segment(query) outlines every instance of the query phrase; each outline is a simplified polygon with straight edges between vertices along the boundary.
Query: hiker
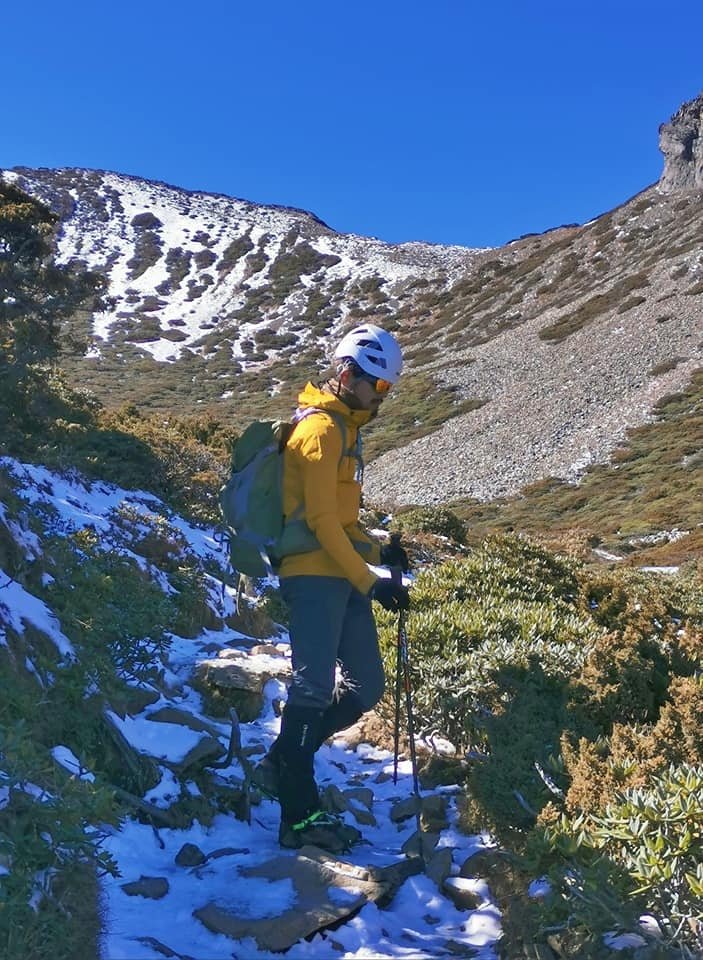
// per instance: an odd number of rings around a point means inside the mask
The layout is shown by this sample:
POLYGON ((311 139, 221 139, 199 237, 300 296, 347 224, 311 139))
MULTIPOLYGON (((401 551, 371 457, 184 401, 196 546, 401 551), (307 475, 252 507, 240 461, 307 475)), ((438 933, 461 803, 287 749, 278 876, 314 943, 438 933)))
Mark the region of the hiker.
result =
POLYGON ((404 573, 408 573, 410 569, 408 554, 401 544, 401 535, 397 532, 393 532, 390 536, 389 543, 381 547, 380 556, 382 565, 399 569, 404 573))
POLYGON ((319 549, 282 557, 278 571, 282 596, 289 609, 293 677, 282 719, 280 735, 256 770, 256 780, 268 795, 277 796, 281 806, 280 844, 294 849, 310 843, 338 853, 360 838, 360 832, 322 810, 314 775, 314 754, 329 736, 352 725, 382 698, 384 675, 371 599, 393 612, 408 608, 408 589, 388 578, 378 578, 367 565, 381 562, 379 546, 359 527, 362 473, 359 428, 374 419, 402 368, 401 350, 393 335, 368 323, 346 334, 335 350, 335 376, 317 386, 309 382, 299 397, 299 413, 310 407, 317 411, 299 419, 283 454, 283 502, 285 517, 303 517, 319 544, 319 549), (334 671, 339 660, 344 682, 336 689, 334 671))

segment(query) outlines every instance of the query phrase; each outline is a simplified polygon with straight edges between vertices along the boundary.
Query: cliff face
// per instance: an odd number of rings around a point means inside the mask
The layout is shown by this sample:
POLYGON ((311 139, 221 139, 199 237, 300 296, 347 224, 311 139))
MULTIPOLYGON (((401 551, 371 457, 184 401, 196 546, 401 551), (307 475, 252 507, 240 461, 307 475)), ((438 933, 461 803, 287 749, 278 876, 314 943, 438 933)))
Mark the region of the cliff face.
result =
POLYGON ((659 182, 659 188, 666 192, 671 192, 684 190, 703 189, 703 93, 696 98, 683 104, 668 123, 662 124, 659 131, 659 145, 665 159, 664 170, 659 182))

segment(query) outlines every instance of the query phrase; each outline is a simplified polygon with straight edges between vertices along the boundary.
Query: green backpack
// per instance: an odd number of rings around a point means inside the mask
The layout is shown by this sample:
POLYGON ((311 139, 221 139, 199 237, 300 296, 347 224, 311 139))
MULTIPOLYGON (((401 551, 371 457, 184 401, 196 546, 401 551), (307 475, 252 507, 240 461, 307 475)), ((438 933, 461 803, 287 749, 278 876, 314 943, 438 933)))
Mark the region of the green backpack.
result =
POLYGON ((283 452, 297 424, 310 415, 322 413, 332 419, 342 431, 342 457, 353 455, 361 464, 360 435, 355 450, 347 451, 347 430, 343 417, 333 412, 311 407, 297 412, 292 421, 256 421, 249 425, 235 442, 232 453, 231 476, 220 492, 219 498, 228 538, 231 565, 239 573, 254 577, 262 577, 273 573, 283 557, 319 549, 319 543, 302 516, 304 509, 302 505, 289 517, 285 518, 283 511, 283 452))

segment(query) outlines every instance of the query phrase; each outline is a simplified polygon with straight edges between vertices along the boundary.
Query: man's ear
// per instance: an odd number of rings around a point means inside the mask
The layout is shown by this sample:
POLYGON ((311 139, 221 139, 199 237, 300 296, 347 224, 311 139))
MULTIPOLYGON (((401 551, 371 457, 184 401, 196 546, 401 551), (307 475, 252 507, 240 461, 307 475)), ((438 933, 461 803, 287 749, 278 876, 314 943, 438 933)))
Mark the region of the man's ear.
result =
POLYGON ((338 382, 347 389, 350 389, 354 382, 354 375, 351 369, 347 365, 340 370, 338 377, 338 382))

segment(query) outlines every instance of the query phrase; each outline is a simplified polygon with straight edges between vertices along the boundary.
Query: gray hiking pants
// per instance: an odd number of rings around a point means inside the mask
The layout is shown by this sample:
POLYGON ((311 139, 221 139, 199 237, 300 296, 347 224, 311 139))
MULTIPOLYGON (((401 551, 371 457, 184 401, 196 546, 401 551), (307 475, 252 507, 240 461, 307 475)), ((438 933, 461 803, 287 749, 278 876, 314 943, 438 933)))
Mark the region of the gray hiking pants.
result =
POLYGON ((288 703, 297 707, 311 707, 323 710, 329 706, 335 695, 335 667, 338 660, 341 665, 345 687, 354 691, 365 711, 371 709, 383 695, 385 680, 378 644, 378 637, 370 599, 355 589, 346 579, 326 576, 300 575, 280 579, 282 597, 289 608, 293 679, 288 695, 288 703))

